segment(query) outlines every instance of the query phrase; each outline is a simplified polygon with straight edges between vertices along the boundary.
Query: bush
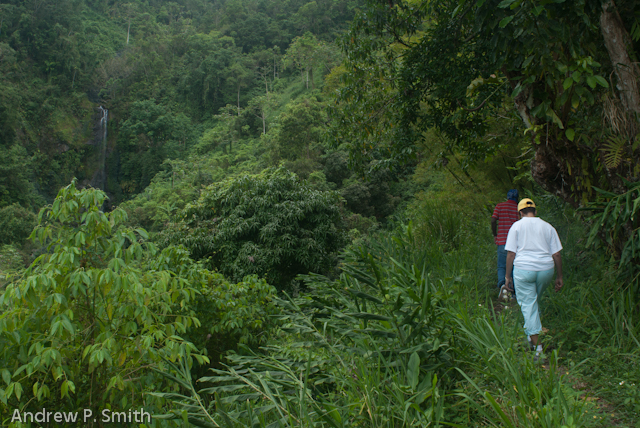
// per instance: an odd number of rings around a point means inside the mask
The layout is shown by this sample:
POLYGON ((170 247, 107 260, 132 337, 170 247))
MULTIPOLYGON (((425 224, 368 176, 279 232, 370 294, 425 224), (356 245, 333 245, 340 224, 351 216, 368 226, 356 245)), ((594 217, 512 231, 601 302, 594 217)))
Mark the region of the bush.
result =
POLYGON ((221 275, 204 270, 200 270, 202 277, 207 279, 201 283, 200 293, 191 307, 195 311, 201 324, 198 328, 191 329, 186 336, 200 349, 205 350, 214 366, 219 363, 223 355, 232 350, 237 350, 239 345, 243 344, 256 348, 265 343, 269 333, 274 325, 273 315, 277 314, 274 299, 276 292, 275 288, 267 284, 264 279, 259 279, 255 276, 246 276, 243 281, 236 284, 229 282, 221 275))
POLYGON ((18 273, 22 269, 24 269, 25 265, 23 258, 19 251, 13 245, 4 245, 0 247, 0 289, 5 286, 12 276, 18 273))
POLYGON ((22 207, 18 204, 13 204, 0 209, 0 245, 7 244, 12 244, 23 245, 33 229, 37 222, 35 214, 29 210, 22 207))
POLYGON ((445 201, 430 199, 426 197, 422 197, 415 202, 411 207, 412 215, 414 219, 414 228, 416 236, 419 240, 429 245, 439 245, 445 251, 455 250, 459 249, 464 242, 465 238, 468 233, 467 229, 468 223, 464 213, 454 207, 445 201))
POLYGON ((38 411, 44 407, 64 411, 75 411, 79 408, 91 408, 95 415, 108 404, 117 403, 123 407, 142 404, 143 392, 153 383, 153 368, 160 367, 163 357, 174 358, 178 355, 193 355, 202 362, 207 359, 192 353, 194 346, 180 337, 189 327, 198 323, 191 311, 177 309, 187 307, 197 293, 191 285, 199 276, 184 249, 170 247, 158 254, 153 245, 145 243, 146 233, 143 229, 133 230, 119 227, 125 220, 125 213, 118 209, 106 214, 99 210, 105 199, 104 193, 94 189, 78 190, 73 183, 60 191, 52 206, 44 208, 40 215, 40 223, 31 235, 48 249, 31 265, 17 282, 8 285, 0 297, 0 369, 6 388, 0 390, 0 401, 5 404, 1 411, 38 411))
POLYGON ((164 233, 164 244, 182 244, 189 249, 194 258, 206 260, 227 277, 238 282, 247 275, 255 274, 265 277, 269 283, 281 289, 289 287, 296 275, 310 271, 321 272, 328 270, 335 262, 335 254, 347 242, 339 209, 340 197, 336 192, 314 190, 307 184, 300 182, 296 175, 282 168, 266 170, 259 175, 249 175, 208 186, 196 203, 187 205, 174 223, 170 225, 164 233))

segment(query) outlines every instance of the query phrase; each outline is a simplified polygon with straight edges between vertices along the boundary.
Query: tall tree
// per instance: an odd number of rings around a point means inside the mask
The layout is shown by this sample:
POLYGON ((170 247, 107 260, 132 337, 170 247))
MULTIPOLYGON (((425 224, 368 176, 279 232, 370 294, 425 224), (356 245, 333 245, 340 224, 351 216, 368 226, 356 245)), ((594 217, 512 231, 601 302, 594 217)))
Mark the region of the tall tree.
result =
POLYGON ((262 134, 266 134, 267 130, 267 123, 270 115, 277 105, 277 102, 275 98, 274 94, 267 94, 252 98, 249 103, 247 110, 252 112, 254 116, 261 120, 262 124, 262 134))
POLYGON ((638 40, 629 39, 628 30, 638 23, 632 20, 640 6, 635 2, 620 2, 592 0, 581 2, 564 1, 476 0, 431 2, 368 0, 365 12, 358 17, 344 43, 349 70, 347 87, 341 91, 342 112, 338 114, 339 124, 347 125, 340 137, 351 136, 352 158, 363 165, 376 157, 392 163, 402 163, 413 156, 423 132, 435 125, 448 138, 451 150, 464 154, 468 163, 482 159, 496 148, 482 138, 486 130, 486 120, 510 98, 528 133, 534 155, 530 163, 533 178, 544 188, 576 206, 594 198, 593 185, 623 191, 626 186, 619 176, 629 179, 640 174, 640 155, 636 141, 638 119, 635 113, 637 94, 637 77, 631 58, 637 58, 638 40), (392 128, 382 129, 370 121, 382 115, 392 128), (612 163, 605 160, 614 149, 621 153, 612 163), (603 109, 608 120, 604 129, 600 127, 603 109), (608 78, 612 72, 617 76, 615 84, 610 86, 608 78), (620 130, 619 123, 627 123, 625 132, 620 130), (621 142, 613 148, 611 140, 621 142))
POLYGON ((321 53, 324 51, 324 43, 317 40, 315 36, 307 31, 303 36, 295 38, 287 50, 284 57, 284 62, 286 66, 292 66, 299 69, 304 78, 306 75, 306 88, 309 89, 309 82, 311 82, 312 88, 315 89, 313 74, 313 70, 319 63, 322 57, 321 53))
POLYGON ((236 99, 237 107, 237 115, 240 116, 240 100, 241 88, 247 87, 252 79, 252 70, 245 65, 246 59, 240 56, 237 56, 235 61, 228 70, 228 80, 235 86, 237 95, 236 99))

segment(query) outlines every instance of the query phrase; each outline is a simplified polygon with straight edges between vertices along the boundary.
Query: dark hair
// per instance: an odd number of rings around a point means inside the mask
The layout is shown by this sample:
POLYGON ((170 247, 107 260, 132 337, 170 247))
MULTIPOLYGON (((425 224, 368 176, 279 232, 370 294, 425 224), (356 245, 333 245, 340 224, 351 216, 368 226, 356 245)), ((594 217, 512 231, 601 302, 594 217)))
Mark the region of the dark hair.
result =
POLYGON ((519 211, 524 215, 528 215, 527 214, 531 213, 535 214, 536 212, 536 208, 532 207, 526 207, 519 211))

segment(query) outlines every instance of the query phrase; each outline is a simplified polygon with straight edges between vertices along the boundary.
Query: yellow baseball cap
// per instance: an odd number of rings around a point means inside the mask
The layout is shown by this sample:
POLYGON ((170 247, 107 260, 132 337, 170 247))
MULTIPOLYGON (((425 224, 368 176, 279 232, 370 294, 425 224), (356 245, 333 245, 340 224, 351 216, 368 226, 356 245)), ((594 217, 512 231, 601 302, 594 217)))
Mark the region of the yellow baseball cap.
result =
POLYGON ((536 208, 535 204, 532 200, 528 198, 525 198, 521 200, 518 205, 518 211, 522 210, 526 208, 536 208))

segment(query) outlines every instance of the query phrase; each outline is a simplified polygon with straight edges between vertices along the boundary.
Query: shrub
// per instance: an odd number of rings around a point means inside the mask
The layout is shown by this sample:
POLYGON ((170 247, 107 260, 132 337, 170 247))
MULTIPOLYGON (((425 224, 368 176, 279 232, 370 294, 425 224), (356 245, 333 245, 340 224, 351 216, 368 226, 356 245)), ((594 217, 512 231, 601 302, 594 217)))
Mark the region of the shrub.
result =
POLYGON ((336 192, 314 190, 307 184, 300 182, 296 175, 282 168, 266 170, 259 175, 249 175, 208 186, 196 203, 187 205, 174 224, 170 224, 165 234, 165 244, 176 243, 185 245, 195 259, 208 259, 210 264, 230 279, 237 281, 250 274, 264 276, 268 282, 282 289, 288 287, 295 276, 309 271, 324 272, 335 263, 335 254, 346 242, 339 209, 340 197, 336 192))
POLYGON ((191 307, 196 313, 201 324, 198 328, 191 329, 186 336, 200 349, 205 350, 214 364, 218 364, 224 354, 231 350, 237 350, 238 346, 242 344, 256 348, 265 343, 269 333, 274 324, 273 316, 277 313, 274 299, 276 292, 275 288, 267 284, 264 279, 260 279, 255 276, 246 276, 243 281, 236 284, 229 282, 221 275, 204 270, 200 270, 200 274, 206 280, 201 282, 200 293, 191 307))
MULTIPOLYGON (((6 388, 0 390, 0 401, 10 409, 29 411, 42 407, 73 411, 79 408, 91 408, 95 415, 108 403, 118 403, 122 406, 140 404, 144 389, 149 387, 151 368, 160 365, 162 355, 173 359, 179 354, 189 356, 195 347, 180 337, 190 326, 198 324, 192 312, 184 309, 195 297, 197 291, 188 285, 197 275, 185 249, 170 247, 158 254, 153 245, 145 243, 146 232, 141 229, 133 230, 119 227, 127 215, 119 209, 107 214, 99 210, 105 199, 104 193, 94 189, 77 190, 74 182, 60 191, 52 206, 43 209, 39 216, 39 224, 31 236, 48 249, 27 269, 20 281, 8 285, 0 297, 0 369, 6 388)), ((194 354, 202 363, 207 359, 194 354)))
POLYGON ((23 258, 19 251, 13 245, 4 245, 0 247, 0 289, 5 286, 12 276, 18 273, 22 269, 24 269, 25 265, 23 258))
POLYGON ((20 245, 24 244, 26 240, 37 223, 35 214, 29 210, 22 207, 18 204, 13 204, 0 209, 0 245, 7 244, 15 244, 20 245))

